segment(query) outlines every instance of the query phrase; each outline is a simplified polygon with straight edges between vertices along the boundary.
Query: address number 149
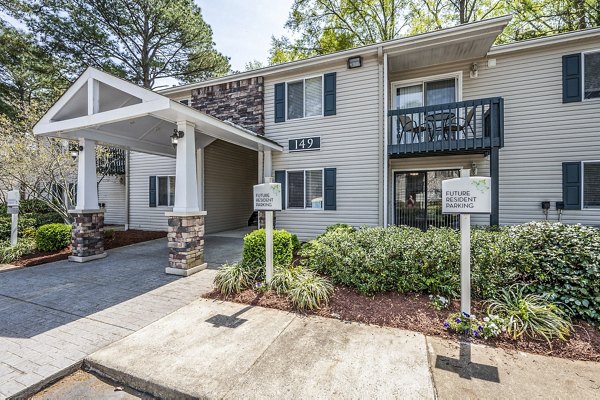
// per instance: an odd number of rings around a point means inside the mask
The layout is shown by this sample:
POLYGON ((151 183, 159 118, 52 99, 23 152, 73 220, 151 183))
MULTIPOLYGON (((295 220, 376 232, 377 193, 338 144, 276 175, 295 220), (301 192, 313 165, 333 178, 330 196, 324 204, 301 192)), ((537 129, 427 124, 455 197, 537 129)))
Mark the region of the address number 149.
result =
POLYGON ((307 138, 303 138, 293 139, 289 140, 289 150, 292 151, 318 150, 320 149, 320 137, 309 137, 307 138))

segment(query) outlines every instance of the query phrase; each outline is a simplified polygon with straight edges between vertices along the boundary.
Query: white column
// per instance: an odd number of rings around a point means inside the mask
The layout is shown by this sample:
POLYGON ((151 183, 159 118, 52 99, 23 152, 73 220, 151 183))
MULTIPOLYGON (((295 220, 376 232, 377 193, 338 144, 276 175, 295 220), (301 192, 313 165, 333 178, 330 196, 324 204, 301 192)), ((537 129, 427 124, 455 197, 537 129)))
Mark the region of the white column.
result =
POLYGON ((204 167, 204 148, 198 148, 196 152, 197 179, 198 189, 198 204, 199 210, 204 210, 204 167))
POLYGON ((77 198, 76 210, 96 210, 99 208, 98 203, 97 178, 96 173, 96 154, 95 150, 96 142, 88 139, 79 139, 79 145, 83 148, 79 150, 78 161, 78 175, 77 198))
MULTIPOLYGON (((461 256, 461 311, 468 314, 471 314, 471 282, 470 259, 470 237, 471 229, 470 214, 460 214, 461 256)), ((460 173, 460 177, 470 177, 470 170, 466 169, 462 169, 460 173)))
POLYGON ((256 183, 260 184, 263 183, 264 179, 263 166, 263 151, 259 151, 258 154, 258 182, 256 183))
POLYGON ((272 168, 272 159, 271 150, 266 150, 262 153, 264 153, 263 167, 264 173, 264 177, 273 177, 272 168))
POLYGON ((175 194, 175 203, 173 209, 173 213, 198 213, 199 211, 196 157, 195 138, 194 124, 187 121, 179 121, 176 128, 184 133, 183 137, 178 140, 176 152, 176 171, 175 194))

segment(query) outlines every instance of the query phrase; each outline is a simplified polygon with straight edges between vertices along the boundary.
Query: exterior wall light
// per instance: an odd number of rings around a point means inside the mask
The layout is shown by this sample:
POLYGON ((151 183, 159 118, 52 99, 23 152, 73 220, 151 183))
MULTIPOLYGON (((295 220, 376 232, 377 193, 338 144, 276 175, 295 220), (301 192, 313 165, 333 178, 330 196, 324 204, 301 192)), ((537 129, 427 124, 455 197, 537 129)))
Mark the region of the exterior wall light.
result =
POLYGON ((348 66, 348 69, 358 68, 362 66, 362 58, 361 56, 358 56, 354 57, 348 58, 347 62, 348 66))
POLYGON ((176 129, 174 129, 174 133, 170 136, 171 140, 171 143, 174 148, 177 146, 178 142, 179 139, 183 138, 184 134, 184 132, 176 129))
POLYGON ((478 72, 479 68, 477 63, 472 63, 472 64, 470 68, 470 78, 477 78, 478 76, 478 72))
POLYGON ((73 148, 70 153, 73 160, 77 159, 79 152, 83 150, 83 146, 82 145, 78 145, 73 148))

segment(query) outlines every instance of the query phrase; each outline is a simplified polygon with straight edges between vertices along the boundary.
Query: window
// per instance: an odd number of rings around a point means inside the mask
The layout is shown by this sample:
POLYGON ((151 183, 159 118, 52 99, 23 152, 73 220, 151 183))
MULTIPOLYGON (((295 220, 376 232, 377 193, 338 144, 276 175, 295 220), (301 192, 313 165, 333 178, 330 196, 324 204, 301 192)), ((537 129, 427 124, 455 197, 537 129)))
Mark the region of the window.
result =
POLYGON ((395 93, 396 97, 396 107, 402 109, 449 103, 457 102, 457 79, 453 77, 435 80, 423 81, 417 84, 396 87, 395 93))
POLYGON ((592 53, 584 53, 583 57, 584 85, 584 99, 591 99, 600 98, 600 52, 596 52, 592 53))
POLYGON ((309 78, 298 81, 287 83, 287 119, 295 119, 314 116, 321 116, 323 113, 322 109, 323 105, 323 85, 322 76, 309 78))
POLYGON ((157 182, 157 206, 173 206, 175 197, 175 176, 156 176, 157 182))
POLYGON ((583 208, 600 208, 600 161, 595 162, 583 162, 583 208))
POLYGON ((288 192, 287 196, 288 202, 287 208, 318 209, 323 209, 323 170, 313 170, 287 171, 288 192))

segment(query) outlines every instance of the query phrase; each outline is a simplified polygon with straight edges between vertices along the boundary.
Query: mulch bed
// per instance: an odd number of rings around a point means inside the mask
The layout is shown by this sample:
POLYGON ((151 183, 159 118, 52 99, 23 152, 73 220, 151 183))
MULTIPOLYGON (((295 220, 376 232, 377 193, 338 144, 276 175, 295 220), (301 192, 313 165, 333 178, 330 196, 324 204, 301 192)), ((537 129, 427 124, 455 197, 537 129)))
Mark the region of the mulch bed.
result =
MULTIPOLYGON (((113 237, 105 238, 104 245, 106 250, 147 241, 166 237, 166 232, 157 231, 129 230, 127 231, 114 231, 113 237)), ((52 252, 47 252, 37 251, 18 260, 11 263, 14 265, 26 267, 62 260, 66 260, 71 253, 71 245, 63 249, 52 252)))
MULTIPOLYGON (((378 294, 372 297, 365 296, 350 288, 337 285, 328 305, 318 311, 302 313, 308 315, 315 315, 343 320, 397 328, 420 332, 426 335, 457 339, 458 335, 448 332, 442 325, 449 314, 460 310, 459 302, 453 302, 447 310, 437 311, 429 306, 429 296, 417 294, 405 295, 393 292, 378 294)), ((501 348, 510 351, 519 351, 571 359, 600 362, 600 330, 581 320, 573 321, 575 330, 567 341, 553 340, 550 345, 544 340, 523 339, 514 341, 506 333, 493 340, 473 339, 473 342, 501 348)), ((297 312, 287 298, 271 292, 261 294, 249 289, 233 296, 224 296, 215 290, 205 295, 206 298, 224 300, 293 312, 297 312)), ((479 302, 473 302, 472 310, 481 310, 484 306, 479 302)))

